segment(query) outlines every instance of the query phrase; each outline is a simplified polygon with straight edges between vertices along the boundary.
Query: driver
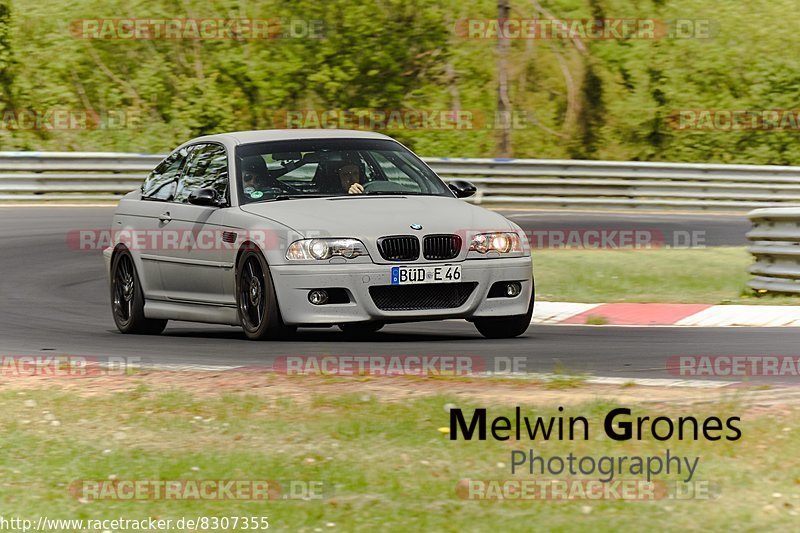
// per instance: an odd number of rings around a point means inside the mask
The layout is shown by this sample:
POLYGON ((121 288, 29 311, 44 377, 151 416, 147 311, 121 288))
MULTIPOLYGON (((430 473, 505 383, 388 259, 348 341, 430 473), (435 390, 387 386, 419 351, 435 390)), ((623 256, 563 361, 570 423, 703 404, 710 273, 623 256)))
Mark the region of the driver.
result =
POLYGON ((346 163, 338 168, 337 173, 341 186, 342 190, 347 192, 349 194, 364 194, 364 187, 361 182, 362 180, 361 171, 359 165, 352 163, 346 163))

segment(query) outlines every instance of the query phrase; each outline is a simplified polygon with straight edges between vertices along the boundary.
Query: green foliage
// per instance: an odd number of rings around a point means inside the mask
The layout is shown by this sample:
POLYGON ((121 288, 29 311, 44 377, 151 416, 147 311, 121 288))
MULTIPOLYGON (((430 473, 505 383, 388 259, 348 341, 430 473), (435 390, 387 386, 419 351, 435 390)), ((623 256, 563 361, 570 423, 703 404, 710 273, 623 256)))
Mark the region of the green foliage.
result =
POLYGON ((7 2, 4 0, 0 2, 0 112, 10 105, 12 101, 13 72, 14 60, 10 35, 10 28, 11 16, 10 7, 7 2))
MULTIPOLYGON (((496 154, 496 40, 466 38, 455 29, 467 19, 493 19, 498 11, 495 0, 295 0, 291 1, 171 0, 55 0, 47 2, 0 0, 0 110, 5 110, 0 129, 0 149, 163 151, 192 136, 216 132, 281 126, 287 110, 446 110, 458 107, 483 117, 474 129, 391 129, 386 131, 424 155, 489 156, 496 154), (201 18, 281 20, 281 30, 294 29, 293 37, 265 39, 81 39, 81 19, 201 18), (89 127, 25 128, 13 120, 24 111, 38 114, 68 110, 89 112, 89 127)), ((788 0, 757 0, 747 3, 709 3, 702 0, 539 0, 512 0, 512 18, 544 17, 535 7, 539 4, 554 16, 565 19, 607 18, 708 21, 712 30, 710 38, 612 39, 583 41, 582 47, 564 39, 511 39, 509 55, 509 93, 516 120, 512 135, 514 157, 574 158, 782 164, 800 164, 800 152, 795 133, 740 131, 693 132, 676 129, 670 118, 679 109, 793 109, 800 84, 800 47, 789 17, 795 2, 788 0)))

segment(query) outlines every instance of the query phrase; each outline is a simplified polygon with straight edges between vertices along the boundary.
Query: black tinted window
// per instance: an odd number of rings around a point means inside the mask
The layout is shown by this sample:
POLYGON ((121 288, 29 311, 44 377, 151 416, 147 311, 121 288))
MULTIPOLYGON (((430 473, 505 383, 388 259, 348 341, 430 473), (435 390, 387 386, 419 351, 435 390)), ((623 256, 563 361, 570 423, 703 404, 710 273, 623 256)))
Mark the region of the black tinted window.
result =
POLYGON ((146 179, 142 187, 142 193, 145 198, 159 200, 167 200, 171 199, 175 192, 180 172, 189 150, 183 149, 171 155, 159 164, 153 172, 146 179))
POLYGON ((228 181, 228 175, 227 158, 224 148, 215 144, 195 146, 190 157, 185 170, 178 186, 178 190, 175 196, 175 201, 186 203, 190 194, 195 190, 202 188, 214 188, 222 199, 226 196, 228 181))

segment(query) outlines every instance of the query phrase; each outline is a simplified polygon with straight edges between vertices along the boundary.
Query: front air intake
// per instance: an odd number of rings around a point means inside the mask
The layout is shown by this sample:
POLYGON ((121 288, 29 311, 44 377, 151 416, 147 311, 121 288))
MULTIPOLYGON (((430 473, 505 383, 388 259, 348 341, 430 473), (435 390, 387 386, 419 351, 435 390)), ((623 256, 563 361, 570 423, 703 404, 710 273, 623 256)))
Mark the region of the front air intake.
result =
POLYGON ((429 235, 424 238, 423 255, 426 260, 449 260, 458 256, 461 250, 462 244, 462 240, 460 236, 456 235, 429 235))
POLYGON ((417 260, 420 254, 420 244, 417 236, 394 236, 384 237, 378 240, 378 247, 382 257, 388 261, 412 261, 417 260))
POLYGON ((445 309, 452 309, 460 307, 465 304, 477 285, 477 282, 463 282, 459 283, 443 283, 408 285, 383 285, 370 287, 369 291, 375 305, 380 309, 386 311, 399 311, 445 309))

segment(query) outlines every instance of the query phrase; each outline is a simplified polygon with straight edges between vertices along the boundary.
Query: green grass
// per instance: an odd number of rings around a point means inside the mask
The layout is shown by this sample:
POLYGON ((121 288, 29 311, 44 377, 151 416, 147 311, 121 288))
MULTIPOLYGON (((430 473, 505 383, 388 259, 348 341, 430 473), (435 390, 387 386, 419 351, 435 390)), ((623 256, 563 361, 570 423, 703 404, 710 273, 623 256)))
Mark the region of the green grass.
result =
POLYGON ((607 317, 600 315, 589 315, 584 322, 588 325, 606 325, 610 322, 607 317))
POLYGON ((543 386, 545 389, 556 390, 579 388, 584 384, 586 377, 578 375, 557 375, 544 382, 543 386))
POLYGON ((800 296, 757 296, 746 285, 749 275, 746 270, 753 260, 744 247, 715 247, 702 249, 604 250, 534 250, 533 257, 538 299, 549 301, 566 301, 591 303, 604 302, 705 303, 713 304, 786 305, 800 305, 800 296))
MULTIPOLYGON (((644 522, 653 530, 722 530, 775 529, 797 523, 793 514, 800 506, 797 450, 800 445, 800 423, 792 412, 754 415, 742 421, 743 439, 737 442, 658 442, 651 439, 618 443, 601 436, 602 418, 614 405, 601 401, 567 408, 566 415, 585 415, 590 421, 590 441, 537 441, 531 445, 539 455, 658 455, 668 448, 675 454, 701 457, 696 477, 721 487, 721 498, 713 501, 601 502, 469 501, 458 498, 455 489, 459 479, 510 479, 510 450, 530 447, 530 442, 452 442, 438 429, 448 425, 447 403, 467 408, 464 398, 445 395, 388 403, 368 394, 309 394, 310 402, 277 401, 239 393, 200 399, 184 389, 158 393, 142 388, 85 398, 59 391, 2 392, 0 396, 3 453, 0 459, 0 512, 3 516, 79 518, 126 518, 199 516, 269 516, 270 529, 281 531, 477 531, 482 530, 529 531, 532 523, 549 530, 599 531, 603 530, 638 531, 644 522), (81 479, 107 479, 112 475, 119 479, 237 479, 324 480, 335 492, 322 500, 251 502, 181 501, 122 502, 108 501, 79 502, 67 492, 70 482, 81 479), (46 419, 55 417, 61 423, 55 427, 46 419)), ((734 405, 697 407, 686 413, 674 408, 636 413, 727 417, 741 414, 734 405)), ((544 416, 557 414, 555 404, 521 405, 523 411, 544 416)), ((491 415, 511 415, 514 408, 489 406, 491 415)))

